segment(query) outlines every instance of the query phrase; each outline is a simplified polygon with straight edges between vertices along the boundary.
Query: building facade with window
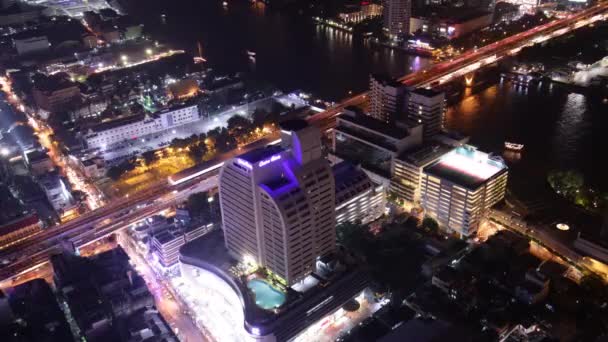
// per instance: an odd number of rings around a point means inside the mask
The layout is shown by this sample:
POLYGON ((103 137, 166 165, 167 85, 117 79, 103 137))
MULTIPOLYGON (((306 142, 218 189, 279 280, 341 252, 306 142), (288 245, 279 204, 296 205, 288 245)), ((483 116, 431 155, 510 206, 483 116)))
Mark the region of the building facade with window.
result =
POLYGON ((280 146, 273 145, 248 152, 225 163, 220 173, 220 200, 226 248, 239 260, 249 260, 269 269, 290 285, 302 279, 312 272, 317 257, 332 253, 335 249, 335 191, 334 180, 329 162, 322 156, 320 131, 301 120, 292 120, 281 124, 282 137, 280 146))

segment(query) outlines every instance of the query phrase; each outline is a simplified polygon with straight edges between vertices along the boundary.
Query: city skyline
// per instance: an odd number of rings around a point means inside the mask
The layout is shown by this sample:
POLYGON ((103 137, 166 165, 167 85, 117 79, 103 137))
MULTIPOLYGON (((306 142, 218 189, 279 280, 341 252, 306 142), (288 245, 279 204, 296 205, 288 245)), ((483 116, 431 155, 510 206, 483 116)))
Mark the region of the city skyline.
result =
POLYGON ((555 7, 528 2, 444 1, 331 1, 269 0, 168 3, 158 0, 73 1, 7 1, 0 1, 0 98, 0 334, 30 340, 43 338, 100 340, 237 341, 384 341, 407 340, 507 341, 524 340, 596 341, 608 335, 605 314, 608 293, 608 243, 605 238, 608 197, 601 156, 608 101, 608 52, 605 41, 608 1, 567 2, 555 7), (41 302, 40 307, 26 308, 27 302, 41 302))

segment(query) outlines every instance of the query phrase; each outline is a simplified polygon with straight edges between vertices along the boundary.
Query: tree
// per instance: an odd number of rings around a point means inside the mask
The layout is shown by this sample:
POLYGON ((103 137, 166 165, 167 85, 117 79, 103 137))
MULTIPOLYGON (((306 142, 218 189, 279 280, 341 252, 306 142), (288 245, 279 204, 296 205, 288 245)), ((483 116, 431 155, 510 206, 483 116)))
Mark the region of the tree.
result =
POLYGON ((574 199, 576 195, 582 188, 584 184, 584 179, 582 175, 575 171, 570 170, 566 171, 551 171, 548 176, 547 179, 548 182, 555 191, 567 198, 574 199))
POLYGON ((252 130, 252 122, 247 118, 243 116, 239 115, 235 115, 229 118, 227 122, 227 126, 228 130, 232 133, 232 135, 237 137, 244 135, 248 133, 252 130))
POLYGON ((601 301, 608 299, 608 287, 604 281, 596 274, 590 274, 583 276, 580 280, 580 284, 581 288, 585 290, 593 298, 601 301))
POLYGON ((208 136, 214 140, 216 149, 221 152, 226 152, 236 148, 237 144, 236 138, 230 134, 226 128, 219 128, 208 132, 208 136))
POLYGON ((211 221, 215 219, 218 215, 218 200, 217 195, 212 195, 207 192, 199 192, 190 195, 186 202, 186 206, 192 218, 198 220, 207 221, 211 221))
POLYGON ((149 166, 155 161, 159 158, 158 157, 155 152, 154 150, 150 150, 143 153, 142 154, 142 158, 143 158, 146 165, 149 166))
POLYGON ((170 146, 172 148, 178 149, 180 148, 184 148, 188 146, 188 141, 185 139, 175 138, 171 141, 170 146))
POLYGON ((439 228, 439 226, 438 222, 434 219, 428 216, 427 216, 423 219, 422 224, 422 226, 423 228, 432 232, 437 232, 439 228))
POLYGON ((189 150, 189 154, 191 158, 198 162, 199 161, 200 161, 207 152, 207 148, 204 142, 202 142, 197 144, 190 146, 189 150))
POLYGON ((116 181, 125 173, 134 169, 136 165, 136 161, 134 158, 130 158, 132 159, 125 160, 119 164, 108 169, 106 175, 112 179, 116 181))
POLYGON ((360 223, 345 222, 336 226, 336 239, 337 243, 343 246, 350 251, 365 255, 366 249, 370 244, 373 237, 367 225, 360 224, 360 223))
POLYGON ((253 126, 258 127, 262 127, 266 122, 266 118, 268 114, 265 110, 258 108, 256 108, 252 114, 251 116, 253 124, 253 126))

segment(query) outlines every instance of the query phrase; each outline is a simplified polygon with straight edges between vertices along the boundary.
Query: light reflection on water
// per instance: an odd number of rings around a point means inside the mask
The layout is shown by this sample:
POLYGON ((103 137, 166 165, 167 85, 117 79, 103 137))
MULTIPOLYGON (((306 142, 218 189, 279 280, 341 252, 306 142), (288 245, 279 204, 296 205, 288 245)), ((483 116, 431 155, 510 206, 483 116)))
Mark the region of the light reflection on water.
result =
POLYGON ((478 145, 481 149, 502 154, 504 141, 526 144, 521 156, 510 156, 511 179, 515 183, 528 183, 543 186, 547 171, 557 168, 577 169, 583 172, 588 180, 600 183, 601 186, 606 187, 606 180, 602 176, 604 151, 598 146, 606 146, 605 133, 608 129, 608 106, 594 102, 584 95, 566 92, 558 87, 547 89, 519 87, 505 81, 471 95, 449 108, 446 118, 448 128, 457 130, 471 136, 471 143, 478 145))

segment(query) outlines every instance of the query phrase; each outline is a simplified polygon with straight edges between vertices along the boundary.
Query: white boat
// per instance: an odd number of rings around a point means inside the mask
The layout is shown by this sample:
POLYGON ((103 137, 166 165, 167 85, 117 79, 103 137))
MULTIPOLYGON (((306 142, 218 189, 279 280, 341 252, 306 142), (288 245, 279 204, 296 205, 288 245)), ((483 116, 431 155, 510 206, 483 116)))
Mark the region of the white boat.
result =
POLYGON ((248 56, 254 58, 256 57, 256 53, 252 51, 248 50, 246 52, 248 56))
POLYGON ((505 149, 515 151, 521 151, 524 149, 524 145, 505 141, 504 144, 505 149))

